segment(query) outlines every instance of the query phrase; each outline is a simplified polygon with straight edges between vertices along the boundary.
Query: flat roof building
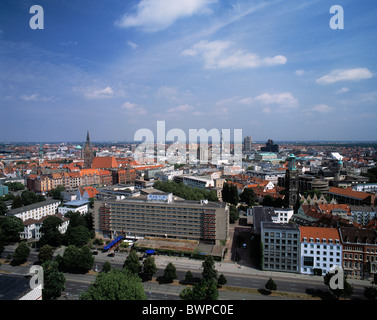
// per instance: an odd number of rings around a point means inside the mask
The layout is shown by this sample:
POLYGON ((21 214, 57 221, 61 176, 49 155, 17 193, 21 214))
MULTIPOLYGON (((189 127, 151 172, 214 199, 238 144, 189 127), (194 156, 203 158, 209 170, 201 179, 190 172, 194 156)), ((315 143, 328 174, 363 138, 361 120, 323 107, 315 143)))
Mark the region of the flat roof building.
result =
POLYGON ((112 238, 116 235, 126 235, 144 237, 146 236, 194 240, 214 244, 219 244, 223 241, 228 239, 229 233, 229 206, 225 203, 210 202, 206 200, 197 201, 179 200, 174 198, 172 194, 159 192, 155 194, 141 195, 137 197, 129 198, 114 197, 106 199, 95 200, 94 205, 94 224, 96 233, 103 237, 112 238))
POLYGON ((298 273, 300 270, 300 229, 294 224, 282 224, 270 222, 261 222, 261 239, 263 246, 263 270, 298 273))

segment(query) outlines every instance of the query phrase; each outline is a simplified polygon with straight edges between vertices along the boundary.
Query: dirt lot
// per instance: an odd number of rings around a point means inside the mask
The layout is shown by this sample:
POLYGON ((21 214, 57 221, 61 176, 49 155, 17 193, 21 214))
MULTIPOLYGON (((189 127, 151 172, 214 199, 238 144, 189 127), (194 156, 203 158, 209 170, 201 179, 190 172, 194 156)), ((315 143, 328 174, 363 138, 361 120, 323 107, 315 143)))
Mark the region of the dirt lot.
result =
POLYGON ((194 252, 196 248, 197 248, 199 243, 198 241, 188 240, 173 239, 153 238, 149 238, 147 237, 145 238, 137 241, 137 246, 140 247, 144 247, 157 250, 160 249, 172 250, 177 251, 194 252))

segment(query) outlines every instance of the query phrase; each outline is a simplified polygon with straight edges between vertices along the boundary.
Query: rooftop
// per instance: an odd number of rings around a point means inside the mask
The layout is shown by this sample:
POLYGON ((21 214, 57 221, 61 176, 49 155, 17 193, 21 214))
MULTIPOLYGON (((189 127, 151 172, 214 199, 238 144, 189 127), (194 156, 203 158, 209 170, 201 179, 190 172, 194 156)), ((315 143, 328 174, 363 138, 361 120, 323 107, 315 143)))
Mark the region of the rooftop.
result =
POLYGON ((309 239, 312 238, 315 240, 318 239, 320 243, 324 243, 322 239, 330 240, 328 239, 337 240, 335 239, 340 240, 339 231, 335 228, 326 228, 316 227, 304 226, 300 226, 301 236, 301 242, 305 238, 309 239))
POLYGON ((50 199, 52 200, 48 200, 41 202, 35 203, 25 206, 19 208, 13 209, 6 213, 6 215, 14 215, 22 213, 26 211, 27 211, 39 208, 56 203, 60 203, 62 201, 58 200, 56 200, 50 199))

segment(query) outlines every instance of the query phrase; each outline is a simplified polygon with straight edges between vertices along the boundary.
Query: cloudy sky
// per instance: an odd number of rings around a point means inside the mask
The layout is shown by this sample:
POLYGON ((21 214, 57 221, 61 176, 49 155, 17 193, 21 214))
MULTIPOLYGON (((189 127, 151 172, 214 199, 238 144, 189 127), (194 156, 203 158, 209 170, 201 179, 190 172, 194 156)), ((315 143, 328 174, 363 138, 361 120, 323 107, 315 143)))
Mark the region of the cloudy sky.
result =
POLYGON ((157 121, 165 121, 166 129, 179 128, 188 133, 188 129, 242 129, 244 136, 249 135, 256 140, 377 140, 377 2, 373 0, 354 1, 304 0, 69 0, 2 0, 0 14, 0 141, 30 141, 34 142, 63 141, 84 141, 88 129, 93 141, 117 141, 132 140, 137 129, 148 128, 155 132, 157 121), (341 4, 344 11, 344 29, 333 30, 329 23, 334 14, 330 13, 330 6, 341 4), (32 29, 29 24, 34 15, 29 9, 36 4, 43 8, 43 29, 32 29))

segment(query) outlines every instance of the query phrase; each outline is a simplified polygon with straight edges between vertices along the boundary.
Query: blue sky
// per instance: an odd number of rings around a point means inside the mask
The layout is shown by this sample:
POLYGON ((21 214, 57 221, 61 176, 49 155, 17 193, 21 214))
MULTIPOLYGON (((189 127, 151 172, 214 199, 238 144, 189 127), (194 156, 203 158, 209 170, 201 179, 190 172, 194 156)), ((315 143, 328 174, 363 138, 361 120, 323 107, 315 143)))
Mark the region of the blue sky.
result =
POLYGON ((377 114, 377 3, 373 0, 262 0, 90 0, 63 1, 53 0, 2 0, 0 15, 0 141, 84 141, 88 129, 94 141, 117 141, 132 140, 137 129, 148 128, 155 132, 157 121, 165 121, 166 129, 179 128, 188 133, 188 129, 243 129, 243 136, 249 135, 256 140, 377 140, 376 128, 377 114), (340 4, 344 11, 344 30, 330 29, 330 6, 340 4), (44 13, 44 30, 31 30, 29 23, 33 15, 29 13, 30 7, 36 4, 42 6, 44 13))

